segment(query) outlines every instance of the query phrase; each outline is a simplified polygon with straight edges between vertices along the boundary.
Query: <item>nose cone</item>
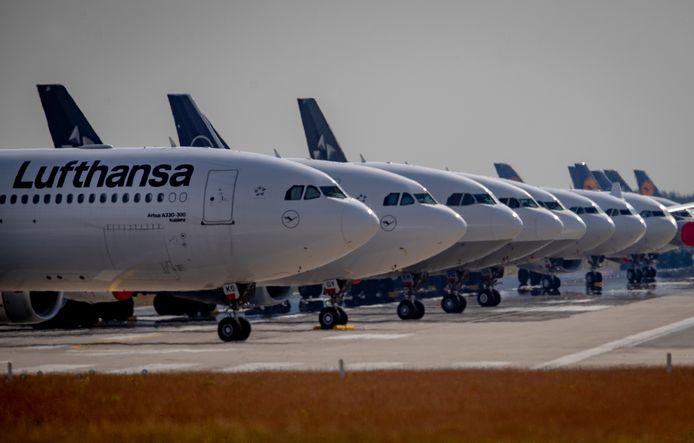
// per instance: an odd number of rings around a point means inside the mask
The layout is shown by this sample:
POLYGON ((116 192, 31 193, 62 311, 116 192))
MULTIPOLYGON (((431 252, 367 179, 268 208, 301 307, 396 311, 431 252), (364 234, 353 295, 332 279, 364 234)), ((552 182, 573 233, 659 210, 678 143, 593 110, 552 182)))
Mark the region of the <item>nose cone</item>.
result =
POLYGON ((467 223, 459 214, 447 207, 439 205, 437 206, 426 207, 427 211, 426 220, 428 231, 426 235, 431 243, 438 245, 445 245, 446 248, 462 240, 467 231, 467 223))
POLYGON ((354 249, 363 245, 377 233, 379 228, 379 220, 370 208, 359 202, 352 199, 351 201, 347 201, 342 211, 341 224, 341 231, 343 239, 347 245, 354 249))
POLYGON ((578 215, 568 211, 562 211, 555 214, 561 221, 563 225, 563 229, 559 239, 564 240, 577 240, 581 238, 586 234, 587 230, 586 224, 581 219, 578 215))
POLYGON ((579 254, 590 250, 607 241, 615 233, 615 224, 606 214, 586 214, 583 219, 587 227, 587 232, 581 239, 578 244, 579 254))
POLYGON ((559 238, 564 229, 563 223, 561 221, 557 216, 546 210, 538 210, 535 219, 535 230, 538 240, 546 240, 550 241, 559 238))
POLYGON ((654 250, 660 249, 667 245, 675 236, 677 233, 677 225, 673 218, 659 217, 653 217, 646 219, 647 227, 648 247, 654 250))
POLYGON ((491 218, 495 240, 505 240, 510 241, 514 239, 522 232, 524 227, 523 222, 519 215, 509 208, 502 205, 497 205, 493 207, 495 211, 491 218))

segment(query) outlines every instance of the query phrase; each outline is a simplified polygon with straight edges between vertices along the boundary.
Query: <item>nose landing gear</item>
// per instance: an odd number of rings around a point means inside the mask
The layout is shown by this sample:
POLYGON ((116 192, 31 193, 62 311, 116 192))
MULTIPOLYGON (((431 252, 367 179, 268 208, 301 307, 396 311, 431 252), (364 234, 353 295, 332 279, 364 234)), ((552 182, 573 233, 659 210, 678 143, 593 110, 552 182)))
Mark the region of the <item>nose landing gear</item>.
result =
POLYGON ((227 303, 227 310, 226 315, 218 324, 217 332, 220 339, 225 342, 236 341, 243 341, 247 340, 251 332, 251 324, 246 318, 239 316, 240 309, 245 299, 254 292, 255 284, 246 285, 241 291, 238 285, 234 283, 224 285, 223 289, 227 303))
POLYGON ((319 314, 319 321, 321 328, 327 330, 335 328, 338 325, 346 325, 348 322, 348 315, 341 306, 344 296, 351 289, 351 281, 345 282, 341 287, 337 280, 332 279, 323 282, 323 293, 329 297, 328 305, 321 310, 319 314))
POLYGON ((399 303, 396 311, 398 316, 402 320, 418 320, 424 317, 425 311, 423 303, 416 298, 416 293, 422 285, 427 279, 428 275, 424 273, 414 275, 410 273, 403 273, 400 278, 405 289, 404 296, 406 298, 399 303))

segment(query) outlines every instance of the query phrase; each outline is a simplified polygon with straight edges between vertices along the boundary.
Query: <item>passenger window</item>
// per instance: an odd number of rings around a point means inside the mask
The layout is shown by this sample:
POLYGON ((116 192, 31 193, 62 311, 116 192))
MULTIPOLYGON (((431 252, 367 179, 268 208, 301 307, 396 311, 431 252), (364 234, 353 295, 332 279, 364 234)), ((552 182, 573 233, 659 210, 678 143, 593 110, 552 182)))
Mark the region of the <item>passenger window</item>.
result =
POLYGON ((397 206, 400 195, 399 193, 389 193, 384 199, 383 205, 386 206, 397 206))
POLYGON ((117 203, 118 199, 118 195, 119 194, 115 193, 111 195, 111 202, 113 203, 117 203))
POLYGON ((96 198, 95 194, 91 193, 89 196, 89 203, 94 203, 96 199, 96 198))
POLYGON ((22 195, 21 200, 22 204, 27 204, 28 202, 28 195, 22 195))
POLYGON ((461 202, 461 206, 466 206, 471 205, 475 203, 475 199, 473 195, 468 193, 464 194, 461 202))
POLYGON ((139 203, 141 198, 141 197, 140 193, 135 193, 133 199, 135 203, 139 203))
POLYGON ((43 199, 44 203, 45 204, 49 204, 51 200, 51 195, 49 194, 45 194, 43 199))
POLYGON ((66 200, 68 204, 72 204, 73 200, 73 194, 69 193, 70 194, 67 194, 66 200))
POLYGON ((147 193, 145 196, 145 202, 150 203, 152 201, 152 197, 153 197, 151 193, 147 193))
POLYGON ((55 198, 55 203, 58 204, 62 203, 62 194, 57 194, 55 198))
POLYGON ((107 195, 105 193, 101 193, 100 196, 100 202, 102 203, 106 203, 107 199, 107 195))
POLYGON ((402 196, 400 203, 401 206, 405 206, 414 204, 415 201, 413 196, 411 194, 407 193, 403 193, 402 196))
POLYGON ((129 195, 128 193, 124 193, 122 197, 122 202, 124 203, 128 203, 129 201, 129 195))
POLYGON ((80 205, 81 204, 84 202, 84 194, 81 194, 81 193, 77 195, 77 201, 80 205))
POLYGON ((302 185, 294 185, 286 191, 285 196, 285 200, 301 200, 301 198, 303 194, 304 186, 302 185))
POLYGON ((158 193, 157 198, 157 202, 159 202, 160 203, 164 201, 164 194, 162 193, 158 193))
POLYGON ((15 195, 11 195, 10 199, 10 203, 13 204, 15 204, 17 200, 17 196, 15 195))
POLYGON ((5 204, 6 200, 6 195, 2 194, 4 195, 0 195, 0 204, 5 204))
POLYGON ((448 197, 446 204, 448 206, 459 206, 462 198, 462 193, 453 193, 452 195, 448 197))
POLYGON ((34 195, 32 199, 32 202, 35 204, 39 203, 40 198, 39 195, 34 195))
POLYGON ((306 189, 305 195, 304 196, 304 200, 307 200, 319 198, 321 195, 320 191, 314 186, 308 186, 306 189))

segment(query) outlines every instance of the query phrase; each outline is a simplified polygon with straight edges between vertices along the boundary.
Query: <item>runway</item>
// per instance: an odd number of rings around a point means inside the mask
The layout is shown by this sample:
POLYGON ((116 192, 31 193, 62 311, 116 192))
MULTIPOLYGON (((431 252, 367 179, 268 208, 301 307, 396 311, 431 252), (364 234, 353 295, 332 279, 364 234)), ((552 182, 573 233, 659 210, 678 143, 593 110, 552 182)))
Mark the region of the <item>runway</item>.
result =
POLYGON ((656 290, 626 291, 622 281, 608 282, 603 296, 587 296, 580 293, 580 288, 569 288, 560 296, 520 296, 512 290, 502 290, 502 302, 497 308, 481 308, 471 296, 463 314, 445 314, 440 307, 440 298, 425 299, 426 316, 420 321, 400 321, 395 314, 395 303, 347 309, 353 330, 316 331, 318 313, 300 313, 271 318, 252 318, 253 332, 245 343, 224 343, 218 340, 215 322, 153 316, 152 308, 137 308, 137 321, 129 324, 105 325, 86 330, 34 330, 28 327, 0 327, 0 365, 12 362, 14 373, 67 372, 132 373, 170 371, 203 371, 236 372, 270 370, 337 370, 339 359, 343 360, 347 371, 391 369, 498 368, 509 367, 543 369, 573 367, 610 367, 626 365, 650 366, 665 365, 666 353, 672 353, 674 365, 694 365, 694 280, 660 281, 656 290))

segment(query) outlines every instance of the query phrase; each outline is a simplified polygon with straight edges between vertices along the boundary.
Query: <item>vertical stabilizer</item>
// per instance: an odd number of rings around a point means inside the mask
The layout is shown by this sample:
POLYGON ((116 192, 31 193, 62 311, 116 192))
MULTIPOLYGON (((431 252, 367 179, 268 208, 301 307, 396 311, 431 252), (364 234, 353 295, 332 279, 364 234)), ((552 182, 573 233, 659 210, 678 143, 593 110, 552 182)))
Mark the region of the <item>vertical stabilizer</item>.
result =
POLYGON ((297 99, 310 156, 313 159, 326 160, 338 162, 347 162, 346 158, 315 99, 311 98, 300 98, 297 99))
POLYGON ((223 149, 229 149, 229 147, 216 130, 204 114, 200 111, 195 102, 189 94, 168 94, 167 96, 170 104, 179 140, 180 146, 209 147, 223 149))
POLYGON ((598 183, 585 163, 576 163, 572 166, 569 166, 569 171, 572 181, 574 189, 596 190, 600 190, 598 183))
POLYGON ((603 171, 610 181, 614 183, 616 182, 620 184, 622 190, 626 192, 633 192, 629 185, 626 182, 618 171, 614 170, 607 169, 603 171))
POLYGON ((641 195, 660 197, 662 196, 658 188, 657 187, 644 170, 634 170, 635 175, 639 192, 641 195))
POLYGON ((512 166, 506 163, 494 163, 495 168, 499 177, 502 178, 511 180, 519 182, 523 182, 523 181, 517 172, 513 168, 512 166))
POLYGON ((599 186, 602 191, 611 191, 612 187, 612 181, 605 175, 603 171, 599 170, 592 170, 591 173, 598 183, 599 186))
POLYGON ((42 84, 37 86, 38 91, 55 148, 70 147, 78 147, 86 145, 100 145, 102 142, 76 103, 62 84, 42 84))

